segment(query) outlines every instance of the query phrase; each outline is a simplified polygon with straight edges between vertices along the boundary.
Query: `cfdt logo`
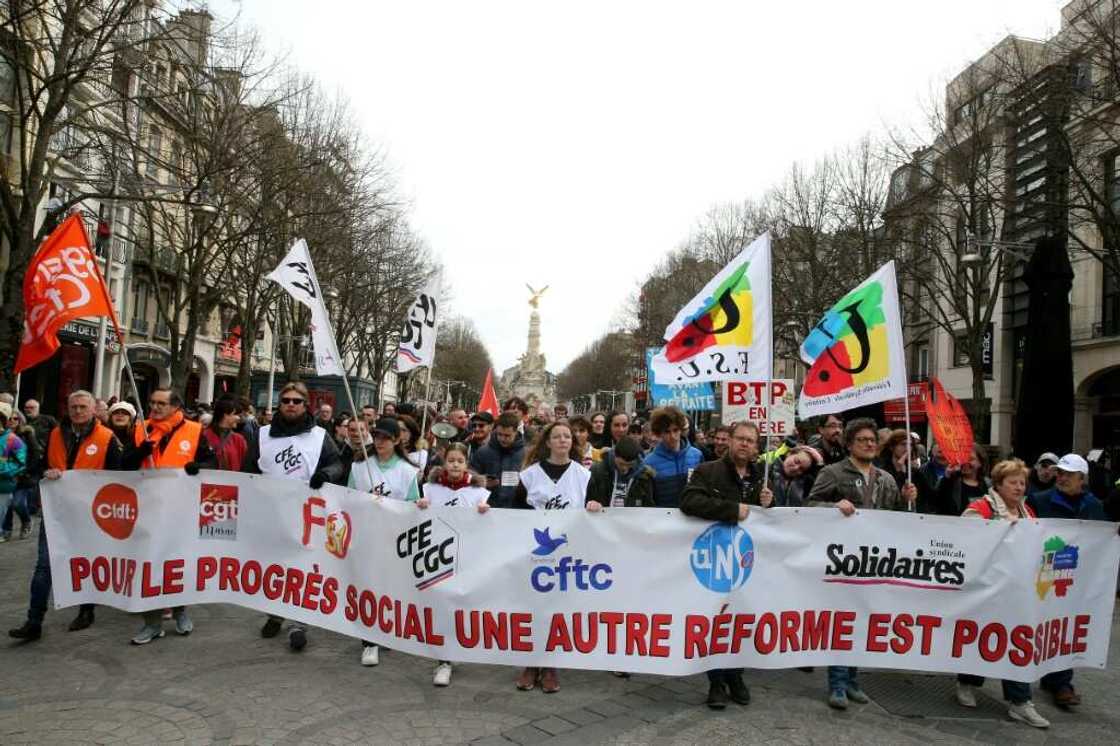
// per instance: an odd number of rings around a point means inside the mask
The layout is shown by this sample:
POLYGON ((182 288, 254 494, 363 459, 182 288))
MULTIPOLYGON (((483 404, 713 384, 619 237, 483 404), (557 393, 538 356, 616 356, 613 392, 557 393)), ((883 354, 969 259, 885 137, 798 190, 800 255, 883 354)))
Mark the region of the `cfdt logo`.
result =
POLYGON ((1044 601, 1052 589, 1057 597, 1065 597, 1074 582, 1075 572, 1079 563, 1079 548, 1074 545, 1068 545, 1061 537, 1053 536, 1045 541, 1040 565, 1036 577, 1036 590, 1040 599, 1044 601))
POLYGON ((341 559, 346 557, 352 538, 352 528, 350 516, 344 510, 327 513, 325 500, 321 497, 314 496, 308 498, 303 505, 303 524, 302 543, 305 547, 310 545, 313 528, 317 526, 324 529, 326 536, 324 546, 327 552, 341 559))
POLYGON ((203 539, 236 540, 237 536, 238 504, 238 488, 233 485, 216 485, 203 483, 200 489, 199 512, 199 537, 203 539))
POLYGON ((557 559, 553 557, 560 546, 569 543, 566 534, 553 538, 550 534, 550 529, 534 529, 533 534, 537 546, 532 551, 532 561, 535 565, 530 574, 530 586, 538 592, 604 590, 610 587, 613 583, 611 566, 605 563, 585 563, 583 559, 566 555, 557 559))
POLYGON ((454 576, 456 569, 458 532, 441 519, 433 520, 429 519, 399 534, 396 540, 396 549, 398 557, 409 561, 418 590, 424 590, 454 576))
POLYGON ((138 499, 135 491, 124 485, 112 483, 102 487, 96 494, 92 502, 91 510, 93 519, 102 531, 117 540, 126 540, 131 536, 138 517, 138 499))
POLYGON ((751 574, 755 558, 754 546, 750 536, 742 527, 734 524, 717 523, 712 525, 694 540, 690 556, 690 565, 695 576, 702 586, 719 593, 727 593, 744 585, 751 574))

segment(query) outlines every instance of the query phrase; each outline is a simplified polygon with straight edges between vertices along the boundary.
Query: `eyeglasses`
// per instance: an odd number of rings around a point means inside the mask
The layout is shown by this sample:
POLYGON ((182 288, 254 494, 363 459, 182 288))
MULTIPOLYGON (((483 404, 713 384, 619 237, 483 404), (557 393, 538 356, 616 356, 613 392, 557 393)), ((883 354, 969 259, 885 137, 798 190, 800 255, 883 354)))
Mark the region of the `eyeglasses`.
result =
POLYGON ((854 442, 866 444, 870 444, 877 443, 878 439, 877 436, 867 436, 865 437, 858 437, 854 438, 854 442))
POLYGON ((301 398, 285 397, 280 397, 280 403, 285 404, 296 405, 301 404, 305 401, 301 398))

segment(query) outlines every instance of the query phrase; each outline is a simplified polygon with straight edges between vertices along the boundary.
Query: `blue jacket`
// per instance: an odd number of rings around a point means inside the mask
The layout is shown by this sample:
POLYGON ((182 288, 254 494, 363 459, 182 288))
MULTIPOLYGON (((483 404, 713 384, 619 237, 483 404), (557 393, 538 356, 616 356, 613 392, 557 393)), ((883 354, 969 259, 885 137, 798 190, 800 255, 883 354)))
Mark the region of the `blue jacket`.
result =
POLYGON ((668 449, 662 441, 645 457, 643 464, 654 470, 653 487, 653 502, 658 507, 679 508, 681 496, 687 483, 691 471, 703 462, 702 452, 682 439, 681 449, 675 452, 668 449))
POLYGON ((1097 497, 1087 490, 1083 492, 1076 506, 1070 501, 1068 496, 1059 491, 1056 486, 1051 489, 1035 493, 1028 497, 1027 502, 1034 510, 1038 518, 1054 518, 1109 521, 1103 504, 1097 497))
POLYGON ((488 503, 491 507, 502 508, 512 507, 513 499, 517 489, 517 483, 510 486, 502 486, 500 482, 503 472, 521 472, 525 446, 523 437, 519 432, 512 446, 508 448, 502 446, 497 439, 497 434, 493 433, 488 444, 476 450, 471 454, 470 463, 471 470, 485 477, 499 480, 499 485, 492 489, 488 503))

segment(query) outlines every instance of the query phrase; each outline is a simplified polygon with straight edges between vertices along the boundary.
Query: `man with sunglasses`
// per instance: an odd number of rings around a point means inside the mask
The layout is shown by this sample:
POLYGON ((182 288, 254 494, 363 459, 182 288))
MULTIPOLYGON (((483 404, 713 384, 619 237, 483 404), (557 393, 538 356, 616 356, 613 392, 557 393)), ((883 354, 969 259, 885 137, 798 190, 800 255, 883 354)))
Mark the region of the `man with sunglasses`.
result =
MULTIPOLYGON (((200 468, 215 468, 216 459, 206 440, 202 437, 203 429, 200 423, 186 418, 180 395, 171 389, 161 387, 152 391, 149 400, 149 417, 143 428, 138 427, 134 429, 135 449, 130 459, 139 460, 141 469, 183 468, 190 475, 197 475, 200 468)), ((162 610, 156 609, 143 613, 143 627, 130 641, 135 645, 143 645, 163 637, 162 610)), ((182 605, 171 610, 178 635, 189 635, 193 630, 193 623, 182 605)))
MULTIPOLYGON (((325 429, 317 425, 307 408, 309 394, 305 384, 298 382, 289 382, 281 389, 279 410, 270 425, 261 427, 254 438, 250 440, 241 471, 307 482, 313 490, 319 490, 325 482, 342 483, 345 468, 336 445, 325 429)), ((293 621, 288 633, 289 648, 298 652, 306 646, 306 625, 293 621)), ((273 638, 279 633, 285 620, 281 617, 270 615, 261 630, 262 637, 273 638)))
POLYGON ((465 443, 468 448, 469 454, 468 458, 473 455, 475 451, 482 448, 488 444, 493 427, 494 421, 493 415, 488 412, 478 412, 470 417, 470 433, 465 443))

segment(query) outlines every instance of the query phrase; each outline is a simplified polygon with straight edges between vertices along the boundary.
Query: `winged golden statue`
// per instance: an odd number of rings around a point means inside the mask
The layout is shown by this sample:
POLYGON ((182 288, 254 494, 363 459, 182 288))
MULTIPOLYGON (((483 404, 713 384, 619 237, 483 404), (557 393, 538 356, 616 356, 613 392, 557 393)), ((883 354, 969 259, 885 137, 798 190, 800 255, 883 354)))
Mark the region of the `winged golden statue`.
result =
POLYGON ((529 304, 532 308, 537 309, 539 308, 539 300, 544 293, 548 290, 550 286, 546 286, 539 290, 535 290, 531 285, 526 285, 531 295, 529 304))

